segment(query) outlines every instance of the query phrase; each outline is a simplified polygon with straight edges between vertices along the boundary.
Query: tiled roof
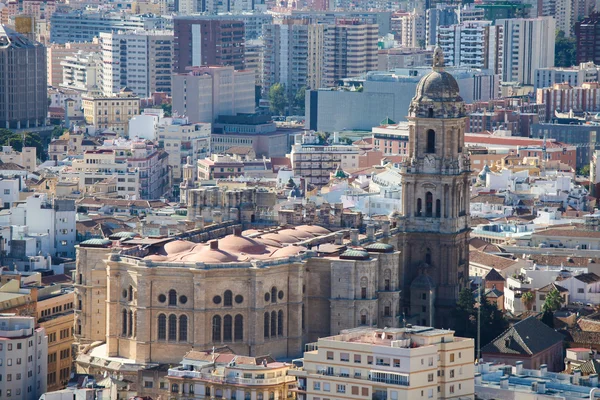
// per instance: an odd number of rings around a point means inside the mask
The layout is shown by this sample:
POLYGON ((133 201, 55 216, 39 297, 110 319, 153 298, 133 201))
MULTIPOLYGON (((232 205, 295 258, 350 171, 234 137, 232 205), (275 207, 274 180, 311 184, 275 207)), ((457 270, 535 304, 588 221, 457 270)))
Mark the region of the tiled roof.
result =
POLYGON ((539 265, 558 266, 564 266, 573 267, 586 266, 596 264, 600 264, 600 258, 595 258, 576 256, 543 255, 541 254, 532 254, 528 256, 528 259, 539 265))
POLYGON ((505 281, 505 280, 493 267, 484 278, 487 281, 505 281))
POLYGON ((564 292, 568 292, 568 289, 565 288, 552 282, 552 283, 549 284, 541 288, 537 289, 538 292, 550 292, 554 290, 557 290, 562 293, 564 292))
POLYGON ((600 371, 600 363, 596 360, 594 358, 583 363, 576 368, 577 369, 581 371, 582 375, 587 376, 585 375, 596 374, 600 371))
POLYGON ((517 262, 512 259, 489 254, 479 250, 471 250, 469 254, 470 259, 470 263, 474 263, 490 267, 500 271, 512 266, 517 262))
POLYGON ((599 276, 594 273, 586 273, 573 277, 576 279, 587 284, 595 283, 596 282, 600 281, 600 276, 599 276))
POLYGON ((22 166, 15 163, 10 162, 8 163, 4 163, 0 164, 0 170, 24 170, 26 169, 22 166))
POLYGON ((533 316, 518 322, 505 331, 490 343, 481 348, 483 353, 522 354, 520 355, 535 355, 563 341, 563 336, 533 316))
POLYGON ((481 203, 490 204, 503 205, 505 201, 504 197, 492 195, 478 195, 476 196, 471 198, 471 203, 481 203))
POLYGON ((583 230, 580 225, 576 225, 566 228, 561 229, 557 228, 552 228, 539 231, 532 234, 534 235, 544 236, 567 237, 593 238, 600 238, 600 231, 593 231, 583 230))

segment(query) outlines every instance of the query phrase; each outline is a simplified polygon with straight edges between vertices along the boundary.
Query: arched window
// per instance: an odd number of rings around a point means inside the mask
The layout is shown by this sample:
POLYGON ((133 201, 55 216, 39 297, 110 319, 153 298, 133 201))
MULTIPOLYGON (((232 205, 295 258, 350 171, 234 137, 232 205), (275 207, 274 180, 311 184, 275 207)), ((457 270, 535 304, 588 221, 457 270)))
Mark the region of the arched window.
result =
POLYGON ((432 107, 429 107, 428 110, 428 118, 433 118, 434 116, 434 111, 432 107))
POLYGON ((360 297, 361 295, 361 299, 367 299, 367 292, 368 280, 366 277, 362 277, 360 281, 360 286, 361 292, 360 297))
POLYGON ((430 130, 427 131, 427 146, 426 153, 435 153, 435 139, 436 141, 435 135, 435 131, 434 131, 430 129, 430 130))
POLYGON ((235 323, 234 328, 234 340, 237 341, 243 341, 243 315, 239 314, 235 316, 234 323, 235 323))
POLYGON ((282 310, 281 309, 278 313, 278 325, 277 323, 278 329, 278 334, 279 336, 283 336, 284 334, 284 315, 282 310))
POLYGON ((232 341, 232 326, 233 324, 231 315, 225 315, 223 319, 223 341, 228 342, 232 341))
POLYGON ((426 195, 426 216, 428 217, 432 217, 433 209, 433 199, 432 194, 431 192, 427 192, 426 195))
POLYGON ((271 337, 276 337, 277 329, 277 315, 275 311, 272 311, 271 314, 271 337))
POLYGON ((188 320, 186 315, 181 315, 179 318, 179 341, 183 341, 183 342, 187 341, 187 336, 188 320))
POLYGON ((130 284, 128 290, 128 299, 129 301, 133 301, 133 288, 130 284))
POLYGON ((173 306, 177 305, 177 292, 173 289, 171 289, 168 294, 168 305, 173 306))
POLYGON ((441 203, 440 199, 437 199, 436 202, 436 218, 440 218, 441 216, 441 203))
POLYGON ((420 217, 422 213, 422 201, 420 197, 419 199, 418 197, 417 202, 416 216, 420 217))
POLYGON ((391 304, 390 302, 386 302, 385 304, 384 302, 384 316, 386 317, 390 317, 391 315, 391 304))
POLYGON ((426 250, 425 257, 425 262, 430 265, 431 265, 431 259, 432 259, 431 255, 431 251, 428 247, 426 250))
POLYGON ((214 315, 212 321, 212 338, 213 342, 220 342, 221 340, 221 317, 218 315, 214 315))
POLYGON ((166 340, 166 317, 163 313, 158 316, 158 339, 161 340, 166 340))
POLYGON ((127 335, 127 312, 128 311, 124 310, 122 312, 122 335, 125 336, 127 335))
POLYGON ((271 292, 271 301, 272 303, 276 303, 277 297, 277 289, 276 287, 272 287, 271 292))
POLYGON ((269 392, 269 400, 274 400, 275 398, 275 393, 273 392, 269 392))
POLYGON ((129 311, 128 318, 128 336, 133 336, 133 312, 131 311, 129 311))
POLYGON ((232 291, 228 290, 227 289, 224 293, 223 305, 226 306, 232 306, 233 298, 232 291))
POLYGON ((269 325, 270 317, 268 312, 265 312, 264 315, 264 336, 265 338, 269 338, 270 330, 269 325))
POLYGON ((360 319, 359 324, 362 325, 367 325, 367 311, 363 309, 363 310, 360 311, 360 319))
POLYGON ((177 316, 173 314, 172 313, 169 317, 168 332, 168 340, 173 341, 177 340, 177 316))

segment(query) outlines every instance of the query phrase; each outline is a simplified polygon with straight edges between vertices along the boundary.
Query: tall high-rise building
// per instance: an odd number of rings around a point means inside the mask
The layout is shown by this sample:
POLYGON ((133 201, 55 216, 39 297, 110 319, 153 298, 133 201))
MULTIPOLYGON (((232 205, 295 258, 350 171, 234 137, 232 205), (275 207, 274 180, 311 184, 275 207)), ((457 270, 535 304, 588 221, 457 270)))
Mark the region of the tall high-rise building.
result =
POLYGON ((554 66, 555 50, 555 39, 556 21, 551 17, 539 17, 534 19, 514 18, 497 20, 495 24, 498 28, 497 36, 498 44, 498 61, 497 72, 501 74, 503 82, 519 82, 525 85, 532 85, 535 81, 535 73, 536 69, 554 66))
POLYGON ((594 13, 575 24, 575 31, 577 46, 577 63, 594 62, 594 64, 600 64, 600 48, 596 48, 600 43, 600 13, 594 13))
POLYGON ((185 73, 188 67, 197 66, 232 66, 238 70, 245 69, 245 52, 244 47, 245 29, 244 22, 239 20, 210 20, 191 17, 175 17, 174 22, 174 73, 185 73))
POLYGON ((36 42, 0 24, 0 128, 19 129, 36 127, 45 125, 48 105, 47 94, 47 81, 46 48, 40 43, 36 42))
POLYGON ((100 43, 96 40, 92 42, 84 42, 60 44, 54 43, 47 46, 47 82, 48 86, 59 87, 62 82, 63 84, 63 69, 61 63, 67 56, 73 56, 80 51, 89 52, 100 52, 100 43))
POLYGON ((253 113, 255 109, 255 72, 250 70, 237 71, 230 67, 194 67, 186 73, 173 75, 173 112, 181 116, 186 116, 190 122, 212 122, 220 115, 235 115, 239 113, 253 113))
POLYGON ((426 37, 425 30, 426 26, 425 17, 415 10, 415 11, 404 14, 400 16, 400 23, 401 27, 400 34, 402 46, 413 48, 421 47, 421 40, 424 44, 426 37))
POLYGON ((464 136, 466 121, 465 104, 459 92, 458 83, 452 75, 444 70, 444 58, 442 49, 437 46, 433 58, 433 70, 422 78, 417 86, 416 93, 410 104, 408 113, 410 162, 401 170, 402 180, 402 217, 399 221, 400 229, 404 233, 399 243, 403 259, 403 288, 405 308, 424 325, 447 326, 451 326, 450 308, 457 302, 460 290, 468 286, 468 265, 470 165, 464 146, 464 136))
POLYGON ((323 35, 323 64, 322 85, 327 86, 335 86, 337 82, 344 78, 357 76, 378 69, 378 26, 374 24, 364 24, 353 21, 339 21, 337 25, 326 26, 323 35))
POLYGON ((26 316, 17 316, 13 314, 2 314, 0 318, 0 358, 4 361, 0 367, 0 374, 4 378, 0 382, 0 397, 30 400, 39 399, 42 394, 46 392, 47 385, 48 343, 50 339, 46 334, 44 328, 36 328, 35 318, 26 316))
POLYGON ((493 68, 496 58, 495 54, 496 48, 494 44, 490 46, 490 31, 491 21, 480 21, 478 22, 468 22, 446 26, 442 26, 438 27, 438 45, 442 48, 445 57, 446 65, 451 66, 469 67, 483 69, 493 68))
POLYGON ((438 3, 435 8, 426 9, 425 30, 425 44, 428 46, 437 44, 438 28, 453 25, 458 23, 458 14, 457 7, 452 5, 438 3))
POLYGON ((118 93, 123 87, 129 87, 136 95, 146 97, 156 92, 171 93, 171 81, 173 50, 173 33, 166 31, 131 31, 133 32, 100 33, 100 39, 103 63, 102 78, 102 89, 105 94, 118 93))

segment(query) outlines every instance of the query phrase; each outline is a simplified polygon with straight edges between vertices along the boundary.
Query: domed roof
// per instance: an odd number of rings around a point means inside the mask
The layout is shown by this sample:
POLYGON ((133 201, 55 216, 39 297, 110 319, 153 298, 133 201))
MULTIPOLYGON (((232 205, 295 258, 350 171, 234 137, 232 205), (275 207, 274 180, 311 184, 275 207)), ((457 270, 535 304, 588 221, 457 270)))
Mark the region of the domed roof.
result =
POLYGON ((230 253, 222 249, 213 249, 206 245, 201 248, 194 252, 182 257, 182 261, 194 262, 213 263, 218 263, 235 262, 239 260, 237 256, 230 253))
POLYGON ((367 251, 361 249, 357 249, 351 248, 343 252, 339 257, 340 259, 355 260, 368 260, 370 257, 367 251))
POLYGON ((287 246, 276 250, 272 253, 270 257, 273 258, 280 258, 294 256, 299 254, 307 250, 305 247, 301 246, 287 246))
POLYGON ((366 246, 365 249, 370 252, 385 253, 390 253, 394 252, 394 248, 393 245, 384 243, 377 242, 366 246))
POLYGON ((414 281, 410 284, 411 289, 423 289, 430 290, 435 288, 434 282, 430 276, 423 273, 422 273, 413 280, 414 281))
POLYGON ((432 118, 440 117, 445 118, 452 118, 463 117, 465 112, 463 99, 462 99, 457 81, 452 75, 444 70, 444 61, 443 52, 439 46, 434 51, 432 71, 421 78, 416 88, 416 93, 410 104, 409 115, 413 117, 432 118))
POLYGON ((241 253, 258 255, 267 253, 268 251, 265 245, 253 239, 246 237, 234 235, 229 235, 219 240, 219 248, 232 253, 241 253))
POLYGON ((288 235, 294 237, 298 239, 308 239, 314 237, 314 235, 309 232, 305 230, 289 229, 284 229, 278 232, 281 235, 288 235))
POLYGON ((171 242, 166 243, 163 247, 166 254, 173 255, 185 251, 192 249, 197 243, 190 242, 183 240, 176 240, 171 242))
POLYGON ((295 230, 308 232, 316 236, 321 235, 325 235, 331 233, 331 231, 326 228, 316 225, 301 225, 295 227, 295 230))

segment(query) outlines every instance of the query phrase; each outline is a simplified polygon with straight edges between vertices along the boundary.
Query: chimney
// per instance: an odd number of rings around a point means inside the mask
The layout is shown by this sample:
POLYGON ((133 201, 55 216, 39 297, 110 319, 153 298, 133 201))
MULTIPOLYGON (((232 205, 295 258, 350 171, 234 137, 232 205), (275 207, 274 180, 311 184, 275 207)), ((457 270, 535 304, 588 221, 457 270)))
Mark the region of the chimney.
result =
POLYGON ((344 232, 336 232, 335 235, 335 245, 343 245, 344 232))
POLYGON ((241 226, 238 225, 233 228, 233 235, 236 236, 242 236, 242 230, 241 226))
POLYGON ((537 393, 540 394, 545 394, 546 392, 546 381, 544 380, 539 380, 537 386, 537 393))
POLYGON ((370 223, 371 224, 368 224, 366 228, 367 239, 370 243, 371 242, 375 241, 375 225, 370 223))
POLYGON ((509 376, 502 376, 500 379, 500 385, 501 389, 508 389, 509 383, 509 376))
POLYGON ((572 379, 572 384, 574 385, 578 385, 580 384, 581 372, 580 370, 576 370, 573 372, 572 379))
POLYGON ((196 219, 195 224, 195 228, 198 229, 204 229, 204 218, 201 216, 197 216, 196 219))
POLYGON ((219 211, 213 211, 213 222, 217 224, 221 224, 222 222, 222 213, 219 211))
POLYGON ((589 380, 590 386, 595 387, 599 386, 598 385, 598 374, 593 374, 589 375, 589 380))
POLYGON ((547 375, 547 364, 542 364, 540 367, 540 376, 543 377, 547 375))
POLYGON ((389 237, 390 235, 390 228, 391 222, 389 221, 382 221, 382 228, 383 236, 385 237, 389 237))
POLYGON ((357 229, 351 229, 350 232, 350 236, 351 244, 354 246, 358 246, 359 244, 359 230, 357 229))
POLYGON ((523 361, 517 361, 515 365, 516 365, 516 375, 518 375, 522 374, 523 368, 523 361))
POLYGON ((481 385, 482 383, 482 378, 480 373, 476 373, 474 378, 475 380, 475 385, 481 385))
POLYGON ((213 240, 209 242, 210 248, 212 250, 217 250, 219 249, 218 244, 218 240, 213 240))

